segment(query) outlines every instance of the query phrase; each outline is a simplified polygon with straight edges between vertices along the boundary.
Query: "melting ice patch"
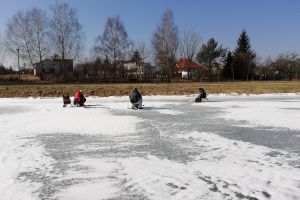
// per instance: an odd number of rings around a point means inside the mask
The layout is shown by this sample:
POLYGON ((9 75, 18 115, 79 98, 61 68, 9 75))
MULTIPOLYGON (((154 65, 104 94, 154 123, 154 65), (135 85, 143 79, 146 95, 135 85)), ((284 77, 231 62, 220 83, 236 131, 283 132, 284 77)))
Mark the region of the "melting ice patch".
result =
POLYGON ((157 111, 162 114, 169 115, 176 115, 183 114, 183 113, 177 110, 167 109, 158 109, 157 111))

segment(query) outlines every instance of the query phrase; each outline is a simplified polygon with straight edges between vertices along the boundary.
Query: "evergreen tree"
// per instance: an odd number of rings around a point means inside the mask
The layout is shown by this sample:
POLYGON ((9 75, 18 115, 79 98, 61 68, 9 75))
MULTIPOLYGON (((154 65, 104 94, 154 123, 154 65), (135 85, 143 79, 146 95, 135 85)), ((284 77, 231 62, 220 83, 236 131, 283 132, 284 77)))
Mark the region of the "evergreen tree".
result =
POLYGON ((142 74, 142 68, 143 62, 142 64, 142 59, 138 50, 136 49, 133 53, 130 60, 131 62, 135 62, 136 66, 135 69, 131 69, 137 74, 135 75, 139 75, 141 78, 142 74))
POLYGON ((134 54, 132 55, 130 60, 133 62, 136 62, 137 64, 141 64, 140 63, 142 59, 138 50, 136 50, 132 53, 134 54))
POLYGON ((204 64, 208 67, 209 71, 209 81, 211 81, 212 73, 212 67, 215 66, 219 66, 218 63, 220 60, 220 58, 224 57, 226 53, 226 49, 222 48, 222 46, 219 46, 218 48, 218 42, 215 41, 214 38, 210 38, 207 43, 208 44, 203 44, 200 51, 197 56, 199 63, 203 63, 204 64))
POLYGON ((4 74, 7 70, 1 63, 0 66, 0 74, 4 74))
POLYGON ((227 79, 232 79, 234 82, 234 74, 233 61, 233 57, 231 52, 228 52, 226 56, 226 58, 224 62, 223 75, 224 78, 227 79))
POLYGON ((251 49, 250 39, 247 34, 245 30, 243 30, 237 42, 237 45, 233 53, 233 61, 234 75, 236 79, 245 79, 249 80, 250 76, 252 76, 252 78, 254 74, 255 60, 256 56, 255 52, 251 49))
POLYGON ((14 73, 14 69, 13 71, 12 66, 10 66, 8 71, 10 72, 8 73, 14 73))

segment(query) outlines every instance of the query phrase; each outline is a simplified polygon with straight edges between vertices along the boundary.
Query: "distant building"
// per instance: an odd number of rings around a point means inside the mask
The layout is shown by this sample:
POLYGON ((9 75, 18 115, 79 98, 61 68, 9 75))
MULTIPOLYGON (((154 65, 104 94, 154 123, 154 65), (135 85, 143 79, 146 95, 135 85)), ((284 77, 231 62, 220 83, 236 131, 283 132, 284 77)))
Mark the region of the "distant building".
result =
POLYGON ((35 76, 39 76, 42 70, 43 74, 54 75, 59 75, 63 74, 64 71, 68 72, 72 72, 73 70, 73 59, 64 59, 64 64, 65 62, 64 69, 63 66, 62 59, 58 56, 56 55, 52 57, 44 60, 42 61, 43 65, 42 69, 41 71, 40 62, 34 64, 34 74, 35 76))
POLYGON ((188 70, 189 72, 190 79, 196 78, 200 78, 205 70, 206 70, 206 67, 204 65, 197 63, 189 61, 186 59, 180 59, 180 60, 176 62, 176 66, 179 72, 180 73, 182 78, 188 78, 188 70))
POLYGON ((137 64, 137 62, 133 62, 129 61, 124 63, 124 68, 127 72, 128 77, 139 79, 142 78, 146 78, 151 77, 155 70, 155 66, 154 68, 150 63, 145 63, 137 64))

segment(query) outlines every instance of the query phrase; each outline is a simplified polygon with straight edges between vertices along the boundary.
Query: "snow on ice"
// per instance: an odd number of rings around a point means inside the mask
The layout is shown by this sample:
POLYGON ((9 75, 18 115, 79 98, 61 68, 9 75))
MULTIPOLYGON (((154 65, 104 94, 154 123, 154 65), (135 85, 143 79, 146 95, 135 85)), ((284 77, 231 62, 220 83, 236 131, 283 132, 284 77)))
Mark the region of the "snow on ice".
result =
POLYGON ((87 98, 87 108, 71 107, 62 108, 61 98, 22 98, 0 99, 0 195, 2 200, 23 199, 95 200, 102 199, 254 199, 284 199, 293 200, 300 199, 300 146, 300 123, 300 98, 298 94, 244 95, 243 96, 208 95, 209 102, 197 104, 193 102, 194 96, 154 96, 144 97, 144 110, 129 110, 128 97, 108 97, 104 98, 92 97, 87 98), (276 141, 282 135, 287 139, 285 145, 277 145, 276 141), (269 142, 260 142, 260 138, 251 140, 258 135, 269 142), (248 133, 247 137, 242 137, 241 131, 248 133))
MULTIPOLYGON (((220 114, 220 117, 227 119, 239 120, 243 120, 247 121, 252 124, 255 124, 267 126, 271 126, 299 130, 300 112, 300 105, 299 101, 291 100, 287 100, 289 99, 283 101, 279 100, 275 100, 268 98, 262 98, 270 95, 262 95, 261 99, 254 102, 252 101, 248 101, 240 102, 233 99, 232 101, 207 102, 204 106, 214 107, 218 107, 223 109, 227 112, 220 114)), ((255 98, 255 96, 245 98, 255 98)))

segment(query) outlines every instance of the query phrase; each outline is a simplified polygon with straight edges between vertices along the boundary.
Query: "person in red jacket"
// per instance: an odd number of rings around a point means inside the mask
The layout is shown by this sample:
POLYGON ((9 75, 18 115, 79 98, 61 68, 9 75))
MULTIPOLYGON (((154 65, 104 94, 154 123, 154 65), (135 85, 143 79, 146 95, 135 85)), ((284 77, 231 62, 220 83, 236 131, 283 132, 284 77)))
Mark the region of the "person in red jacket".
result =
POLYGON ((79 91, 77 91, 74 96, 74 105, 80 106, 84 106, 84 104, 86 100, 86 97, 85 99, 81 90, 79 91))

